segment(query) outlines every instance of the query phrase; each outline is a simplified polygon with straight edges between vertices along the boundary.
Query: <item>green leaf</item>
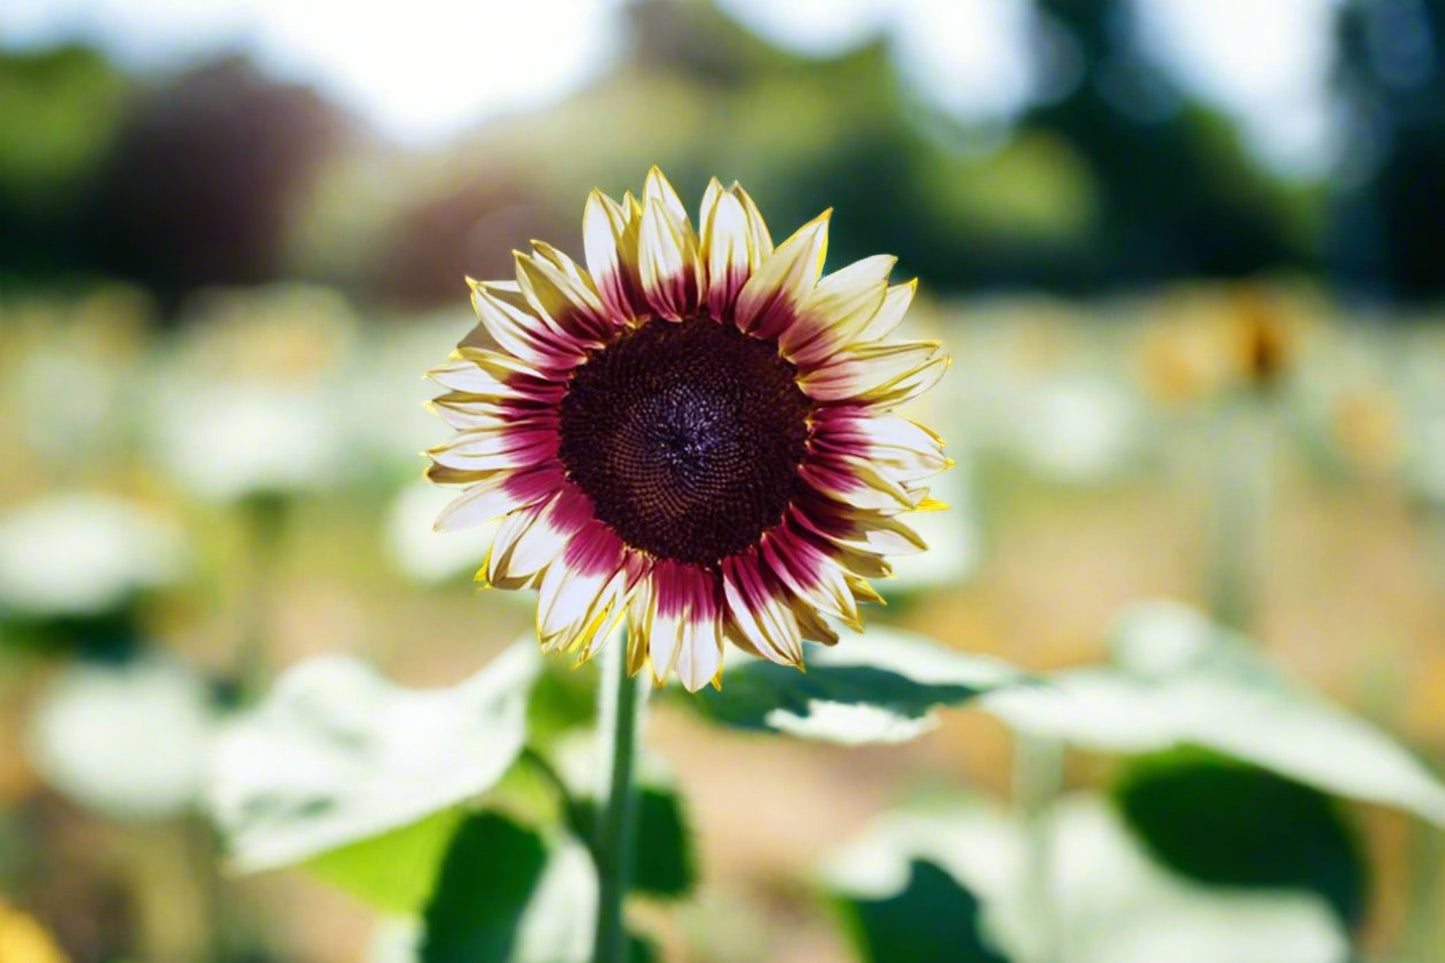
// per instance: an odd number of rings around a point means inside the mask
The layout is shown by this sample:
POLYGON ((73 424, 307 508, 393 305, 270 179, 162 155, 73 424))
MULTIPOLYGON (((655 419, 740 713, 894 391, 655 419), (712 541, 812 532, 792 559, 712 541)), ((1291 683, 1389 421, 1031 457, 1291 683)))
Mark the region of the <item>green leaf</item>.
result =
POLYGON ((541 661, 534 640, 518 642, 461 685, 446 689, 412 690, 395 685, 355 658, 328 657, 307 661, 286 674, 258 708, 232 725, 218 742, 208 794, 211 811, 223 833, 236 869, 254 871, 298 863, 420 822, 476 796, 493 786, 512 765, 524 745, 527 698, 541 661))
POLYGON ((979 903, 973 895, 938 865, 924 860, 912 860, 906 886, 898 894, 881 898, 843 898, 840 902, 853 921, 855 937, 866 960, 872 963, 1007 963, 1007 959, 986 943, 979 930, 979 903))
POLYGON ((1199 747, 1258 766, 1329 794, 1398 807, 1445 826, 1445 785, 1402 745, 1367 721, 1335 705, 1283 674, 1254 644, 1215 625, 1181 604, 1152 603, 1137 608, 1115 631, 1113 666, 1070 670, 1047 676, 1042 685, 1004 689, 984 696, 978 705, 1020 731, 1097 751, 1124 754, 1153 753, 1181 746, 1199 747))
POLYGON ((541 881, 548 862, 548 849, 540 836, 495 813, 483 813, 470 817, 457 831, 445 857, 432 899, 426 906, 420 963, 507 963, 512 960, 530 902, 541 881))
POLYGON ((834 647, 810 646, 806 672, 760 660, 750 661, 725 672, 722 690, 703 690, 694 701, 701 712, 719 723, 746 730, 783 732, 812 739, 847 744, 907 741, 937 725, 932 711, 941 706, 959 705, 996 688, 1025 680, 1022 672, 996 658, 954 652, 922 636, 878 626, 865 634, 849 635, 834 647))
MULTIPOLYGON (((696 880, 692 839, 679 796, 669 788, 644 785, 638 790, 636 847, 632 891, 664 899, 681 898, 690 892, 696 880)), ((596 820, 597 803, 587 798, 578 803, 578 828, 589 836, 596 820)))
POLYGON ((407 826, 320 855, 303 865, 323 879, 350 892, 382 911, 402 915, 416 914, 425 906, 432 893, 443 858, 463 818, 462 810, 452 808, 407 826))
POLYGON ((1211 885, 1263 889, 1303 889, 1321 894, 1348 927, 1361 922, 1366 902, 1365 864, 1356 839, 1332 800, 1316 790, 1263 770, 1199 753, 1187 752, 1140 758, 1126 770, 1114 797, 1128 824, 1156 858, 1176 872, 1211 885))

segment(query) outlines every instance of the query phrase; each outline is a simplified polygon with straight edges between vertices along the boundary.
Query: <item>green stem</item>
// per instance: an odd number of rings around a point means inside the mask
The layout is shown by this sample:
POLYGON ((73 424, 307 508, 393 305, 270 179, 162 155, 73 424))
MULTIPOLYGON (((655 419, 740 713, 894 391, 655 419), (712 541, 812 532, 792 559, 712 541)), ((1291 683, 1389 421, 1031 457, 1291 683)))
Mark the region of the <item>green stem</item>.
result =
POLYGON ((241 594, 240 634, 232 668, 233 679, 241 705, 248 704, 261 697, 269 672, 267 623, 277 601, 278 576, 291 507, 285 496, 277 494, 254 494, 242 501, 243 514, 247 527, 247 554, 244 583, 241 594))
POLYGON ((1038 963, 1056 963, 1061 958, 1062 946, 1053 898, 1053 858, 1054 808, 1064 784, 1064 744, 1056 739, 1021 733, 1016 735, 1013 780, 1015 806, 1025 828, 1025 884, 1028 902, 1034 907, 1036 923, 1034 960, 1038 963))
POLYGON ((636 799, 634 780, 635 745, 638 727, 639 692, 637 682, 628 675, 626 646, 623 639, 614 639, 613 646, 615 653, 603 678, 599 725, 610 760, 610 778, 606 802, 597 819, 593 848, 599 879, 599 897, 593 963, 626 963, 628 944, 623 919, 624 901, 630 886, 633 866, 636 799))
POLYGON ((1220 624, 1246 633, 1254 627, 1271 483, 1271 428, 1266 399, 1253 396, 1229 399, 1214 425, 1215 439, 1212 455, 1216 462, 1210 532, 1208 601, 1212 616, 1220 624))

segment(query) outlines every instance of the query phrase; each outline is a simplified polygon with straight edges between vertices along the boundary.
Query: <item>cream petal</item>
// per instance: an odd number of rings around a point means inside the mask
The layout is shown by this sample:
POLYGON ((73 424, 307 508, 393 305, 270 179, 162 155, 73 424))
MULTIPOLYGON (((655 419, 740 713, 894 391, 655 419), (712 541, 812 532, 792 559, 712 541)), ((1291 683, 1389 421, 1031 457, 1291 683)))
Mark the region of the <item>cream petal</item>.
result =
POLYGON ((577 364, 586 356, 579 345, 566 343, 550 323, 514 303, 503 287, 479 284, 473 286, 473 305, 480 319, 497 343, 509 354, 536 367, 553 369, 577 364))
POLYGON ((857 601, 884 605, 888 604, 883 596, 878 593, 867 580, 845 571, 845 578, 857 601))
POLYGON ((638 257, 640 218, 631 216, 630 203, 626 208, 599 191, 593 191, 586 204, 583 221, 584 249, 589 273, 594 280, 600 297, 612 313, 614 320, 625 321, 636 314, 636 295, 639 290, 638 257))
POLYGON ((947 360, 938 356, 938 342, 891 342, 856 346, 840 352, 823 365, 799 376, 799 387, 808 395, 818 401, 833 402, 854 399, 867 399, 874 393, 886 394, 891 387, 933 363, 947 360))
POLYGON ((775 337, 789 326, 795 318, 798 306, 818 282, 826 255, 828 223, 832 213, 830 209, 805 225, 781 245, 754 271, 738 296, 734 314, 738 327, 745 332, 754 332, 767 337, 775 337))
POLYGON ((457 448, 429 451, 428 456, 437 465, 450 469, 475 472, 522 468, 537 465, 556 457, 556 443, 549 445, 540 442, 504 450, 498 449, 457 448))
MULTIPOLYGON (((628 635, 628 674, 640 672, 649 662, 650 649, 655 613, 655 592, 651 573, 646 573, 639 581, 627 605, 628 635)), ((653 672, 655 680, 661 681, 654 667, 653 672)))
POLYGON ((695 692, 717 679, 721 671, 723 659, 722 621, 718 613, 714 612, 704 617, 690 619, 682 630, 679 640, 673 669, 684 687, 690 692, 695 692))
POLYGON ((729 193, 736 197, 743 208, 747 223, 747 233, 750 271, 756 271, 761 264, 774 253, 774 246, 768 229, 759 210, 749 194, 735 181, 729 188, 729 193))
POLYGON ((911 510, 919 501, 912 492, 864 460, 847 456, 834 456, 825 463, 821 459, 805 460, 799 471, 801 478, 816 490, 842 503, 863 509, 892 512, 911 510))
POLYGON ((483 396, 499 396, 506 392, 506 385, 494 376, 472 361, 462 358, 456 358, 434 368, 427 373, 427 377, 448 390, 483 396))
POLYGON ((550 319, 555 326, 577 339, 593 345, 600 344, 612 326, 605 318, 606 310, 590 279, 582 276, 564 255, 539 242, 533 242, 539 254, 532 256, 514 251, 518 283, 532 310, 550 319), (564 262, 568 267, 558 266, 564 262))
POLYGON ((706 234, 705 227, 718 200, 725 192, 718 178, 714 176, 710 180, 705 189, 699 208, 698 224, 700 241, 705 247, 706 241, 706 234))
POLYGON ((934 357, 925 365, 891 382, 870 390, 861 395, 861 399, 876 408, 882 409, 895 407, 924 393, 937 384, 947 372, 952 363, 952 358, 948 356, 934 357))
POLYGON ((723 589, 729 614, 739 633, 745 637, 750 647, 769 660, 784 665, 799 665, 802 659, 801 641, 796 623, 783 599, 765 584, 755 554, 727 559, 723 564, 723 589))
POLYGON ((799 307, 799 321, 780 336, 780 347, 785 356, 799 366, 811 366, 837 349, 854 341, 883 305, 887 294, 886 279, 896 261, 894 257, 881 255, 861 260, 823 278, 799 307))
POLYGON ((839 637, 836 631, 814 610, 805 603, 793 607, 793 615, 797 618, 801 635, 805 640, 817 642, 830 646, 838 643, 839 637))
MULTIPOLYGON (((796 664, 773 641, 768 632, 764 629, 754 608, 742 595, 742 591, 733 579, 725 578, 724 589, 729 614, 736 633, 734 643, 771 661, 783 664, 796 664)), ((759 607, 766 603, 759 601, 759 607)))
POLYGON ((866 511, 840 506, 819 518, 811 517, 817 509, 797 509, 794 514, 800 525, 834 545, 879 555, 911 555, 926 550, 927 545, 915 531, 896 518, 873 511, 866 511))
MULTIPOLYGON (((575 531, 575 527, 564 524, 559 518, 561 505, 566 495, 562 493, 545 502, 542 509, 529 524, 521 525, 506 547, 505 553, 497 555, 503 532, 499 531, 490 562, 495 568, 487 573, 489 581, 529 577, 540 572, 564 551, 568 541, 575 531)), ((519 518, 520 513, 509 518, 519 518)))
POLYGON ((863 579, 881 579, 891 577, 893 569, 886 559, 871 552, 859 551, 840 545, 835 545, 832 554, 833 560, 845 573, 845 577, 850 575, 863 579))
POLYGON ((824 420, 815 430, 813 442, 815 450, 831 454, 850 455, 865 459, 882 469, 892 478, 905 483, 925 478, 948 468, 951 463, 943 454, 941 439, 923 427, 889 412, 861 408, 849 416, 831 422, 824 420))
POLYGON ((483 567, 486 582, 499 586, 525 581, 542 569, 540 565, 526 572, 520 565, 514 574, 511 570, 512 558, 516 546, 538 521, 551 503, 554 499, 542 502, 507 516, 500 525, 483 567))
POLYGON ((453 392, 428 402, 428 407, 450 427, 461 430, 492 428, 507 424, 510 420, 510 412, 493 396, 480 396, 453 392))
POLYGON ((860 520, 854 536, 835 539, 840 544, 885 556, 904 556, 916 554, 927 550, 927 544, 915 530, 896 518, 869 513, 865 522, 860 520))
POLYGON ((537 615, 537 632, 543 648, 549 651, 570 649, 581 633, 600 617, 604 619, 614 606, 624 575, 620 568, 613 571, 581 571, 560 560, 554 560, 547 568, 539 587, 537 615))
POLYGON ((543 376, 535 366, 523 360, 502 351, 476 347, 463 344, 456 349, 453 355, 476 365, 504 384, 510 384, 513 376, 525 376, 540 380, 543 376))
POLYGON ((437 532, 453 531, 486 523, 510 512, 536 503, 555 493, 562 481, 562 474, 554 469, 544 472, 506 472, 497 474, 470 486, 444 508, 433 525, 437 532))
POLYGON ((428 403, 428 407, 449 426, 459 431, 495 429, 506 426, 533 427, 556 426, 557 416, 555 407, 528 406, 513 398, 500 395, 483 396, 452 392, 441 396, 428 403))
POLYGON ((677 193, 659 167, 653 166, 649 171, 645 179, 642 198, 642 206, 644 210, 650 205, 659 205, 664 209, 670 220, 679 224, 688 224, 687 212, 677 193))
POLYGON ((639 242, 639 275, 643 292, 651 306, 661 317, 680 321, 694 310, 699 289, 698 276, 697 240, 679 198, 655 167, 649 174, 644 190, 639 242))
POLYGON ((746 215, 738 199, 718 186, 713 205, 705 209, 702 225, 702 243, 701 256, 706 274, 706 302, 713 318, 729 318, 736 296, 748 279, 751 268, 746 215))
MULTIPOLYGON (((601 652, 629 611, 630 592, 620 590, 611 596, 606 607, 599 612, 568 645, 579 651, 578 664, 591 659, 601 652)), ((629 675, 633 672, 629 667, 629 675)))
POLYGON ((647 640, 648 657, 655 681, 660 684, 674 672, 681 647, 684 633, 688 626, 688 616, 681 612, 663 613, 655 604, 652 615, 652 627, 647 640))
POLYGON ((840 569, 825 555, 796 537, 787 538, 776 536, 763 539, 762 551, 771 571, 800 599, 856 628, 861 627, 855 599, 847 586, 840 569))
POLYGON ((501 473, 509 473, 514 470, 510 468, 485 470, 457 469, 432 462, 425 471, 425 477, 436 484, 449 486, 470 484, 487 479, 501 473))
POLYGON ((877 341, 889 335, 903 319, 916 293, 918 283, 916 279, 906 283, 889 287, 883 302, 876 313, 854 337, 856 344, 877 341))

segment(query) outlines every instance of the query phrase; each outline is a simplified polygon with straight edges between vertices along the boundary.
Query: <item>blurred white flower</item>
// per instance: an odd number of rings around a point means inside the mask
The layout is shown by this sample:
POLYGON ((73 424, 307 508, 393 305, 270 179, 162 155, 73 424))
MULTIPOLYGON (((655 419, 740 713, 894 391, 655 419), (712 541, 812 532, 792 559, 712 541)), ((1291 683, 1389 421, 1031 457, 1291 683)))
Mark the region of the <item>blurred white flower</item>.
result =
POLYGON ((1103 377, 1079 375, 1058 379, 1041 386, 1026 400, 1020 421, 1012 435, 1020 455, 1034 469, 1047 476, 1066 482, 1090 483, 1102 481, 1126 468, 1130 457, 1136 448, 1141 421, 1138 399, 1120 385, 1103 377))
MULTIPOLYGON (((420 480, 397 493, 388 512, 386 534, 388 548, 398 568, 411 579, 424 584, 437 584, 472 575, 485 558, 498 526, 495 521, 475 528, 441 533, 434 530, 434 522, 443 508, 455 498, 455 492, 420 480)), ((518 593, 501 593, 514 598, 518 593)))
POLYGON ((216 720, 205 682, 180 665, 154 655, 115 664, 77 663, 66 668, 43 695, 30 722, 26 748, 38 773, 52 786, 80 804, 110 817, 124 819, 161 819, 181 813, 198 800, 216 720))
POLYGON ((102 614, 125 604, 138 592, 172 582, 182 574, 185 552, 179 529, 124 499, 106 495, 74 493, 47 496, 8 512, 0 520, 0 612, 31 616, 84 616, 102 614))
POLYGON ((147 439, 155 461, 202 498, 228 502, 253 494, 288 494, 334 483, 339 476, 362 471, 355 458, 349 458, 344 429, 343 369, 356 338, 358 321, 343 297, 327 288, 299 284, 281 284, 258 288, 211 291, 197 297, 188 311, 188 323, 152 378, 147 439))
POLYGON ((334 479, 338 466, 346 465, 333 402, 320 388, 238 383, 209 385, 175 382, 162 389, 151 423, 153 457, 175 478, 199 496, 216 501, 232 501, 255 493, 287 493, 312 489, 334 479))
POLYGON ((1432 504, 1445 507, 1445 409, 1432 415, 1420 417, 1412 430, 1406 465, 1406 478, 1421 498, 1432 504))

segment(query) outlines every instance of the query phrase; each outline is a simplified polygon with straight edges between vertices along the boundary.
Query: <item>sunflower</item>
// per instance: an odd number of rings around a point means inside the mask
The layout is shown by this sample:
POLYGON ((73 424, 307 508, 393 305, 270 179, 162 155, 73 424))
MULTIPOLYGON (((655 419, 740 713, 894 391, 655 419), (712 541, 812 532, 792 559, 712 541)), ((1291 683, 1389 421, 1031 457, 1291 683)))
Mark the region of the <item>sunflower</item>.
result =
POLYGON ((689 690, 720 683, 724 641, 775 662, 802 667, 804 639, 833 645, 839 639, 827 617, 861 628, 858 602, 881 601, 867 580, 891 574, 885 556, 923 551, 925 544, 897 515, 937 507, 919 482, 948 466, 939 437, 893 411, 937 382, 950 362, 935 342, 885 340, 906 313, 917 283, 887 284, 895 257, 871 256, 821 278, 830 212, 820 215, 775 248, 758 209, 741 187, 709 183, 695 231, 675 191, 656 167, 648 174, 640 202, 628 193, 620 203, 594 190, 583 212, 586 269, 546 243, 516 254, 516 282, 469 282, 480 324, 430 377, 447 390, 433 405, 456 435, 430 452, 432 481, 465 487, 436 520, 441 532, 503 519, 477 580, 502 589, 538 588, 537 630, 543 649, 593 656, 625 616, 630 672, 648 667, 659 684, 674 673, 689 690))

